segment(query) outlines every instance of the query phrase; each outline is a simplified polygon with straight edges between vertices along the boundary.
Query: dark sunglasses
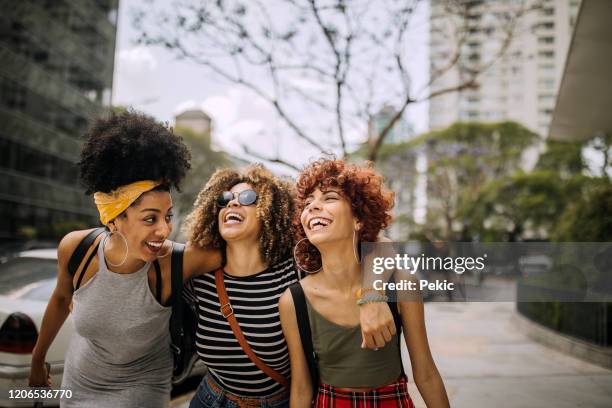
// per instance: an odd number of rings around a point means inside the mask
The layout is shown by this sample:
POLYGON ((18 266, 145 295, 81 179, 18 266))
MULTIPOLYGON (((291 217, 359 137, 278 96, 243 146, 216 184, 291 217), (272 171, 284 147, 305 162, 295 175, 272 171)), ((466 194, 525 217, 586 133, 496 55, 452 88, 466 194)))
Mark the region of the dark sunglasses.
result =
POLYGON ((246 206, 251 205, 255 203, 257 199, 257 194, 254 190, 245 190, 239 193, 232 192, 228 191, 223 191, 217 200, 218 207, 226 207, 235 197, 237 193, 238 196, 238 201, 242 206, 246 206))

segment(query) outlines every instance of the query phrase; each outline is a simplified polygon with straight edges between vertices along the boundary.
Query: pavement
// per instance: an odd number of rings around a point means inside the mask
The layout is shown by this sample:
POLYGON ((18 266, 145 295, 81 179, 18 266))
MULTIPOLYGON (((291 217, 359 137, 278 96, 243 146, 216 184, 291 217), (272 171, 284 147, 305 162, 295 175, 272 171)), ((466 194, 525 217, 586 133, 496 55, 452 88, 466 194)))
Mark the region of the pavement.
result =
MULTIPOLYGON (((426 304, 425 311, 429 341, 436 364, 443 378, 452 407, 459 408, 493 408, 551 407, 560 408, 571 407, 612 408, 612 371, 561 353, 532 341, 518 329, 514 302, 494 303, 435 303, 426 304)), ((417 408, 426 407, 415 385, 411 379, 409 388, 417 408)), ((408 356, 404 345, 403 358, 407 373, 411 373, 408 356)))
MULTIPOLYGON (((537 407, 574 408, 578 407, 601 408, 612 408, 612 371, 561 353, 533 341, 520 331, 516 315, 514 302, 462 303, 432 302, 425 305, 426 321, 430 346, 438 368, 443 378, 452 408, 528 408, 537 407)), ((426 407, 412 379, 409 358, 404 344, 402 352, 404 364, 410 380, 409 390, 417 408, 426 407)), ((191 395, 185 395, 181 401, 177 400, 171 406, 186 408, 191 395)))

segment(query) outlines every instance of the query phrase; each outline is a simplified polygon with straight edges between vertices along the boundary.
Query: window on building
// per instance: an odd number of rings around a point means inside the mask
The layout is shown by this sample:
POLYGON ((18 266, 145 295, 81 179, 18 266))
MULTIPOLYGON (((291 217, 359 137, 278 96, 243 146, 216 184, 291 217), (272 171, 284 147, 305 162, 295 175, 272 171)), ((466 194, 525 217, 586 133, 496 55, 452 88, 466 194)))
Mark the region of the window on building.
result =
POLYGON ((536 25, 537 30, 538 29, 550 30, 554 29, 554 22, 543 22, 536 25))
POLYGON ((538 43, 541 44, 553 44, 554 42, 554 37, 550 37, 548 36, 546 37, 539 37, 538 39, 538 43))
POLYGON ((554 79, 550 78, 540 78, 537 83, 545 88, 549 89, 554 87, 554 83, 555 83, 554 79))
POLYGON ((77 182, 78 170, 75 164, 69 161, 56 157, 52 155, 14 142, 4 137, 0 133, 0 162, 4 168, 38 177, 52 180, 67 184, 73 185, 77 182))
POLYGON ((550 16, 554 15, 554 8, 552 7, 545 7, 547 8, 543 8, 540 10, 540 14, 544 16, 550 16))
POLYGON ((538 56, 539 58, 548 59, 553 59, 555 55, 554 56, 554 51, 540 51, 538 52, 538 56))
POLYGON ((541 102, 546 102, 553 101, 555 98, 554 94, 550 93, 545 93, 547 94, 539 94, 538 96, 538 100, 541 102))

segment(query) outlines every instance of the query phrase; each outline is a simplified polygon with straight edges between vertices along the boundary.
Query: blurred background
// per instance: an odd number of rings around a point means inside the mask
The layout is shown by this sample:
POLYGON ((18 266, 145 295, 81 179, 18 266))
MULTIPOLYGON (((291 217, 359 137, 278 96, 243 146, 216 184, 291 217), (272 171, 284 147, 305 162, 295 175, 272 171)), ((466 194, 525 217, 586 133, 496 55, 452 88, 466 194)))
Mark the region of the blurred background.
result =
MULTIPOLYGON (((58 240, 69 231, 98 226, 97 211, 79 183, 76 164, 83 134, 92 120, 112 110, 137 109, 167 123, 186 139, 193 155, 192 168, 181 194, 175 195, 176 220, 173 238, 181 240, 180 225, 200 188, 217 168, 263 162, 278 174, 294 177, 304 164, 326 152, 355 161, 372 160, 385 177, 388 187, 396 192, 395 221, 386 233, 395 241, 556 242, 610 242, 612 237, 612 114, 612 30, 607 21, 612 14, 612 2, 605 0, 254 0, 250 1, 58 0, 0 0, 0 256, 5 264, 22 251, 22 257, 52 259, 54 254, 25 252, 56 248, 58 240)), ((610 406, 612 399, 612 309, 609 303, 545 303, 534 306, 523 304, 483 305, 431 304, 430 337, 454 406, 610 406), (477 387, 482 380, 499 382, 477 387)), ((29 292, 21 289, 45 278, 52 291, 52 274, 6 267, 0 277, 0 295, 11 295, 10 305, 29 292), (25 276, 17 288, 13 282, 16 275, 25 276)), ((493 284, 504 284, 504 274, 517 276, 526 272, 518 269, 485 277, 493 284)), ((0 357, 10 352, 3 348, 0 328, 0 357)))

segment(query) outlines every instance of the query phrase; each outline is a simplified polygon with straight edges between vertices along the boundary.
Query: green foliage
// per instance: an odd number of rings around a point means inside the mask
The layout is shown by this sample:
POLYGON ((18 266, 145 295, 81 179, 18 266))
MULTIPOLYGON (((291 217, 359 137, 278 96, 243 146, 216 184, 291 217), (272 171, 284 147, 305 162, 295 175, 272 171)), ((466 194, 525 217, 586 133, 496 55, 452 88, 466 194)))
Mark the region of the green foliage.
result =
POLYGON ((230 165, 229 161, 226 157, 224 153, 212 150, 210 146, 210 134, 205 134, 197 133, 190 129, 180 127, 173 130, 175 133, 181 135, 190 151, 192 156, 191 163, 191 169, 188 173, 181 187, 181 193, 177 198, 177 202, 175 205, 181 215, 186 215, 190 210, 199 192, 216 169, 230 165))
POLYGON ((552 239, 559 241, 576 242, 605 242, 612 241, 612 185, 608 178, 602 179, 591 179, 585 187, 583 194, 580 194, 575 201, 571 203, 559 218, 559 221, 552 235, 552 239))
POLYGON ((469 221, 471 231, 482 236, 490 235, 486 231, 491 229, 496 232, 494 238, 502 238, 505 234, 512 240, 517 239, 527 225, 534 230, 541 227, 550 228, 559 214, 563 211, 567 203, 567 188, 556 173, 542 171, 530 173, 518 172, 500 179, 491 181, 470 200, 464 201, 460 211, 462 217, 469 221))
MULTIPOLYGON (((538 135, 514 122, 481 123, 477 122, 457 123, 445 129, 429 133, 414 141, 424 145, 428 161, 427 177, 428 181, 428 212, 427 217, 433 235, 434 229, 441 227, 432 225, 443 220, 442 237, 451 240, 456 239, 455 224, 460 223, 466 224, 483 223, 485 219, 484 214, 477 216, 469 213, 479 211, 474 208, 474 200, 482 204, 479 210, 484 213, 491 211, 496 198, 491 190, 499 188, 499 184, 490 185, 488 191, 482 191, 484 187, 520 170, 522 155, 525 149, 536 144, 539 140, 538 135), (469 217, 478 218, 472 221, 469 217)), ((498 228, 500 234, 505 228, 498 228)))
POLYGON ((553 171, 565 178, 574 175, 580 174, 587 167, 582 157, 582 152, 583 142, 565 142, 550 140, 546 140, 546 150, 541 155, 536 166, 536 170, 547 171, 553 171))

